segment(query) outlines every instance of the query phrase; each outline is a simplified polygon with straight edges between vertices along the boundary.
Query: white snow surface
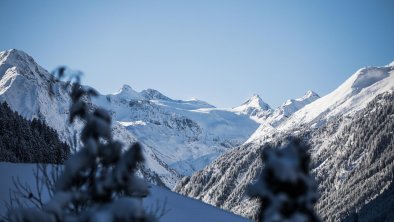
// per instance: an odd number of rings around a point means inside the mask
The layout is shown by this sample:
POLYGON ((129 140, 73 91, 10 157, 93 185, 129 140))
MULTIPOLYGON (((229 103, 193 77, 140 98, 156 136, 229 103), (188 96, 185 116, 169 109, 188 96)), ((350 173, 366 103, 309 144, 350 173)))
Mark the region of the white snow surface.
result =
MULTIPOLYGON (((188 221, 192 222, 211 221, 224 221, 235 222, 250 221, 246 219, 202 202, 173 192, 165 188, 152 185, 150 189, 150 194, 147 198, 143 199, 144 205, 147 211, 156 209, 157 206, 162 207, 165 203, 165 208, 169 211, 159 220, 162 222, 181 222, 188 221)), ((12 178, 19 178, 23 184, 28 184, 32 189, 34 193, 35 189, 35 179, 32 172, 36 168, 36 164, 17 164, 4 162, 0 162, 0 172, 2 177, 2 181, 0 184, 0 215, 4 215, 6 212, 6 208, 3 204, 3 201, 8 201, 9 193, 13 188, 12 178)), ((44 194, 44 201, 48 201, 49 196, 44 194)))

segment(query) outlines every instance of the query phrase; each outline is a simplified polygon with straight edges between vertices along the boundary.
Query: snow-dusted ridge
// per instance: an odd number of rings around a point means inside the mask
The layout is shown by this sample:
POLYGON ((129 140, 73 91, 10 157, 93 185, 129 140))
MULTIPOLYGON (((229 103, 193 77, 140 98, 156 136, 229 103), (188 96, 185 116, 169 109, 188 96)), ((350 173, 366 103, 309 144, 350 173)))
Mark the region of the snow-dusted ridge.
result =
POLYGON ((332 117, 339 115, 343 115, 363 109, 376 95, 394 89, 394 66, 390 65, 382 67, 374 67, 362 68, 355 73, 336 89, 327 95, 313 102, 296 112, 283 124, 278 129, 288 129, 295 126, 314 122, 312 123, 320 124, 332 117))
POLYGON ((268 122, 273 126, 277 126, 291 116, 292 114, 301 109, 305 106, 313 102, 319 98, 320 98, 319 95, 311 90, 308 90, 305 94, 305 95, 300 98, 294 99, 290 99, 288 100, 276 109, 270 117, 268 117, 267 122, 268 122))
POLYGON ((317 94, 312 91, 308 91, 302 98, 294 100, 288 100, 281 106, 270 116, 266 120, 267 124, 262 124, 247 141, 246 143, 258 141, 262 141, 276 132, 287 131, 291 131, 295 128, 310 124, 313 128, 324 124, 328 120, 337 116, 344 115, 350 115, 362 109, 377 95, 394 89, 394 67, 392 63, 382 67, 369 67, 360 69, 352 75, 342 84, 332 92, 320 98, 317 94))

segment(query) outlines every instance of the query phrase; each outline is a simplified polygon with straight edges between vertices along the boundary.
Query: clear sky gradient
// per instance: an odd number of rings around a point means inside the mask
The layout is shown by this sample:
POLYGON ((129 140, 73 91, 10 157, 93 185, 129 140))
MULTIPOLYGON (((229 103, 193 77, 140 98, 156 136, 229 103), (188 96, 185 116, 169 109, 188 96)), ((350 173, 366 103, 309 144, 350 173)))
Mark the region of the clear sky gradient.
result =
POLYGON ((124 84, 128 84, 138 91, 148 88, 153 88, 172 98, 179 99, 199 98, 219 107, 234 107, 256 93, 274 108, 287 99, 301 97, 309 88, 323 96, 331 91, 361 67, 386 65, 394 60, 394 1, 372 0, 305 1, 253 1, 249 0, 147 1, 27 1, 1 0, 0 5, 0 50, 15 48, 29 53, 48 71, 61 64, 85 72, 83 83, 92 86, 103 93, 114 93, 124 84))

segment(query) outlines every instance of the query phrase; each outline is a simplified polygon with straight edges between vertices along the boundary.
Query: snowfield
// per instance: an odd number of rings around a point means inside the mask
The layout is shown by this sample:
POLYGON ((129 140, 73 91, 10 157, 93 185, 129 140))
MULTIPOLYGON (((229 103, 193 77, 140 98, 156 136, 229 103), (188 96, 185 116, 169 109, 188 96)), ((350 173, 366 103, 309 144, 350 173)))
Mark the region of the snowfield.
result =
MULTIPOLYGON (((203 221, 212 222, 220 221, 237 222, 250 221, 241 217, 199 201, 173 192, 165 188, 154 186, 152 186, 150 196, 144 199, 145 210, 155 209, 157 205, 161 206, 165 206, 165 208, 168 212, 159 220, 162 222, 183 222, 187 221, 192 222, 199 222, 203 221)), ((35 181, 32 173, 36 165, 34 164, 19 164, 0 162, 0 172, 1 176, 0 191, 0 199, 1 203, 0 208, 0 214, 3 215, 7 211, 2 201, 8 201, 9 194, 9 190, 13 188, 12 177, 19 177, 22 183, 28 183, 33 189, 35 181)))

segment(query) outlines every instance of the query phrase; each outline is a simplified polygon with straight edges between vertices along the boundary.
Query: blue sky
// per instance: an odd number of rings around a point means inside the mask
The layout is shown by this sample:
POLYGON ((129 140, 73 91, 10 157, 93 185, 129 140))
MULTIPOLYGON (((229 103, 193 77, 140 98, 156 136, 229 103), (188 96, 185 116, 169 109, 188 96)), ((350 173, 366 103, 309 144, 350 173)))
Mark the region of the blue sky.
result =
POLYGON ((234 107, 256 93, 275 108, 287 99, 301 97, 309 88, 323 96, 331 91, 361 67, 386 65, 394 60, 394 1, 386 0, 352 1, 348 0, 328 1, 257 1, 245 0, 153 1, 20 1, 2 0, 0 4, 0 50, 15 48, 25 51, 34 57, 44 68, 51 70, 59 65, 65 65, 85 72, 83 83, 94 87, 103 93, 116 92, 125 82, 138 91, 148 88, 155 88, 170 97, 178 99, 199 98, 220 107, 234 107))

